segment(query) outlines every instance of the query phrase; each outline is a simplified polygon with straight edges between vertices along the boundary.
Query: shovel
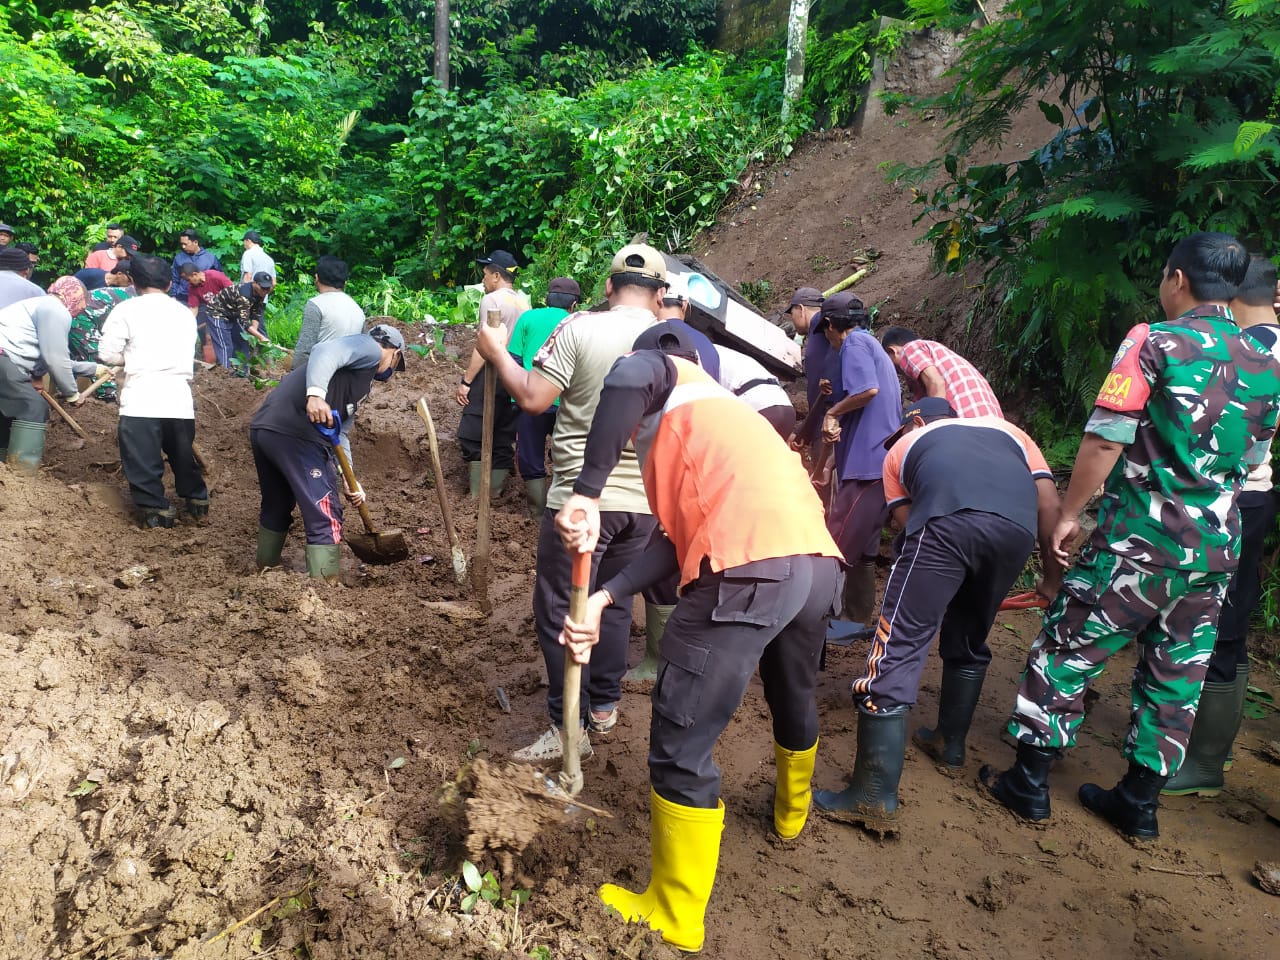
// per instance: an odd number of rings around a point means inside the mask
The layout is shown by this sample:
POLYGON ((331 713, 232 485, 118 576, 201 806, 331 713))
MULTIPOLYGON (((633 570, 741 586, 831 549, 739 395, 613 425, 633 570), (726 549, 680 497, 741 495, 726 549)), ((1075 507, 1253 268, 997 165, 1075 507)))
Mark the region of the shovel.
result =
POLYGON ((455 526, 446 487, 435 428, 425 397, 417 400, 416 411, 425 424, 435 480, 435 484, 442 515, 450 545, 454 573, 457 581, 460 585, 466 581, 467 571, 466 557, 455 526))
MULTIPOLYGON (((367 563, 381 565, 396 563, 408 559, 409 551, 403 532, 398 529, 375 531, 366 503, 361 503, 358 508, 366 533, 345 533, 345 538, 357 557, 367 563)), ((313 424, 322 435, 332 443, 345 481, 349 489, 356 490, 359 486, 346 453, 340 443, 341 420, 338 411, 331 410, 333 424, 330 428, 320 423, 313 424)))
MULTIPOLYGON (((580 722, 580 693, 582 665, 576 662, 566 648, 565 655, 563 690, 563 763, 557 786, 572 798, 582 791, 584 784, 578 745, 582 732, 580 722)), ((569 617, 579 624, 585 619, 590 578, 592 553, 575 553, 572 558, 572 571, 569 610, 569 617)))

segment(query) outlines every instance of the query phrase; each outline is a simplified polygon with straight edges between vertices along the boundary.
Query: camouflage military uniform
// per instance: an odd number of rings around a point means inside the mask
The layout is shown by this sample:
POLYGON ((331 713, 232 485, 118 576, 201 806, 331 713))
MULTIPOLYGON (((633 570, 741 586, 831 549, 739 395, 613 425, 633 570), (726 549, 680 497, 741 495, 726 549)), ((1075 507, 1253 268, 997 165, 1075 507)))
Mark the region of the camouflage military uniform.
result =
POLYGON ((1181 766, 1215 636, 1219 610, 1240 550, 1240 519, 1235 503, 1252 459, 1263 454, 1276 422, 1280 375, 1272 358, 1238 330, 1227 308, 1203 305, 1172 321, 1134 327, 1120 346, 1086 431, 1127 447, 1108 479, 1095 532, 1066 579, 1032 648, 1008 730, 1020 740, 1043 747, 1070 747, 1083 714, 1083 693, 1111 655, 1137 638, 1141 655, 1132 682, 1132 724, 1123 750, 1127 758, 1167 777, 1181 766))

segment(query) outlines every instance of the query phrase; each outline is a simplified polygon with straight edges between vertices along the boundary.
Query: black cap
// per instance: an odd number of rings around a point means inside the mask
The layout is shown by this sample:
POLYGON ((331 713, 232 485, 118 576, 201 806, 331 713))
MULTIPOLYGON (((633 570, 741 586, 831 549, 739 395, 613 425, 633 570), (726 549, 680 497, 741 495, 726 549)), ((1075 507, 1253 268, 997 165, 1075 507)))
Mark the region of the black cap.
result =
POLYGON ((788 306, 784 312, 788 312, 796 306, 801 305, 813 307, 821 307, 824 303, 823 293, 814 287, 799 287, 793 294, 788 306))
POLYGON ((487 265, 511 272, 518 271, 519 267, 514 255, 505 250, 497 249, 492 251, 485 257, 477 258, 475 262, 481 265, 487 265))
POLYGON ((128 235, 124 235, 114 244, 124 248, 130 257, 139 251, 139 244, 137 240, 128 235))
POLYGON ((571 278, 565 277, 556 277, 550 281, 548 289, 548 294, 557 293, 570 295, 577 299, 581 299, 581 291, 580 286, 576 281, 571 278))
POLYGON ((269 290, 273 288, 275 284, 275 279, 271 274, 265 271, 258 271, 252 275, 252 282, 264 290, 269 290))
POLYGON ((687 326, 679 321, 662 321, 648 328, 638 336, 633 345, 633 350, 658 350, 669 355, 676 356, 699 363, 699 357, 696 345, 689 335, 687 326))
POLYGON ((900 428, 884 441, 884 448, 889 450, 903 434, 917 416, 927 421, 947 417, 954 418, 959 415, 945 398, 935 397, 925 397, 904 406, 900 428))
POLYGON ((261 245, 262 240, 261 235, 255 230, 247 230, 241 240, 248 240, 261 245))
POLYGON ((7 233, 12 236, 16 234, 15 229, 10 225, 6 223, 0 223, 0 233, 7 233))

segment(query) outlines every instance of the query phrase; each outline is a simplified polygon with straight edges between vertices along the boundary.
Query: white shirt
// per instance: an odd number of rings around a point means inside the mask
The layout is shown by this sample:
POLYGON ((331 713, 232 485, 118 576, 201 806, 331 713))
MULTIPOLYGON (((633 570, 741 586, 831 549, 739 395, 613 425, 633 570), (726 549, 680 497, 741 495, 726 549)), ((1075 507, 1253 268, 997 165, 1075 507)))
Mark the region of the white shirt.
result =
POLYGON ((716 349, 720 364, 719 384, 739 396, 757 411, 776 406, 792 406, 789 396, 769 371, 754 359, 742 353, 717 345, 716 349), (744 385, 757 380, 772 381, 765 383, 759 383, 740 393, 738 392, 744 385))
POLYGON ((276 268, 273 258, 260 246, 255 245, 245 250, 241 258, 240 264, 242 276, 246 275, 250 281, 257 272, 265 272, 271 275, 272 279, 276 280, 276 268))
POLYGON ((124 364, 125 382, 119 397, 120 416, 178 419, 194 419, 194 407, 190 385, 196 341, 196 320, 189 309, 165 294, 156 292, 135 297, 121 302, 110 311, 104 324, 98 349, 101 362, 110 365, 124 364))

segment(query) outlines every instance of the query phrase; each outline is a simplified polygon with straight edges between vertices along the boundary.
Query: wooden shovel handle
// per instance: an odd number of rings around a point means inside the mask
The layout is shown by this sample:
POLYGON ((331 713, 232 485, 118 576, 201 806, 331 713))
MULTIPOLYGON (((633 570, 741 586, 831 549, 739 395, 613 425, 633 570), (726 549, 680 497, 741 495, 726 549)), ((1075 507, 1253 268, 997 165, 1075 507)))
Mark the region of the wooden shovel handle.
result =
MULTIPOLYGON (((564 724, 561 786, 572 794, 582 786, 581 762, 578 747, 581 731, 579 722, 581 678, 582 665, 575 662, 567 648, 565 652, 563 695, 563 720, 564 724)), ((572 568, 569 611, 570 618, 580 623, 586 616, 592 557, 592 553, 575 553, 572 558, 572 568)))
POLYGON ((58 413, 62 418, 73 430, 77 434, 83 439, 88 439, 88 434, 63 408, 53 397, 50 391, 47 389, 41 393, 54 411, 58 413))
MULTIPOLYGON (((359 486, 348 458, 340 443, 335 443, 334 448, 341 471, 348 487, 353 491, 358 490, 359 486)), ((367 505, 362 502, 358 507, 359 512, 367 533, 374 535, 375 531, 367 505)))
POLYGON ((429 448, 440 508, 451 548, 460 546, 460 540, 454 523, 446 486, 435 427, 425 397, 421 397, 416 404, 416 410, 426 427, 429 448))

